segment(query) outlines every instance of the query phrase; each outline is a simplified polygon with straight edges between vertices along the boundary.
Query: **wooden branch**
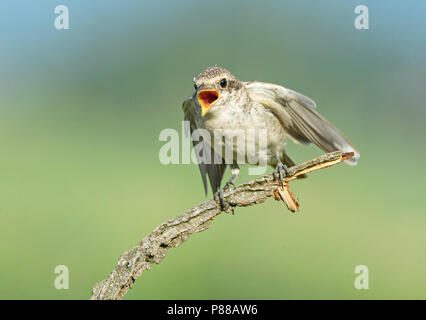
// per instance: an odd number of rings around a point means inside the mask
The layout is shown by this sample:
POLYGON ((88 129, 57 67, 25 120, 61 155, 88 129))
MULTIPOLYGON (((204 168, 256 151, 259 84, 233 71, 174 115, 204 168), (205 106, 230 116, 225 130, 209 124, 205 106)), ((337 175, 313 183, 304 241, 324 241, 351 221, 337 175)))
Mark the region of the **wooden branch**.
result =
MULTIPOLYGON (((208 229, 212 220, 222 212, 219 203, 214 200, 208 200, 187 210, 177 217, 163 223, 131 249, 121 255, 115 267, 108 277, 93 287, 91 299, 96 300, 122 299, 131 287, 136 279, 140 277, 143 271, 150 269, 150 264, 154 263, 158 264, 163 260, 169 248, 175 248, 188 239, 191 234, 208 229)), ((223 193, 228 211, 232 211, 234 207, 244 207, 264 202, 269 197, 273 197, 277 200, 283 199, 290 211, 298 211, 299 204, 288 189, 289 182, 302 174, 307 173, 339 163, 353 156, 353 153, 331 152, 301 164, 289 168, 288 177, 284 178, 284 186, 280 185, 279 181, 273 179, 272 175, 266 175, 261 178, 238 185, 223 193)))

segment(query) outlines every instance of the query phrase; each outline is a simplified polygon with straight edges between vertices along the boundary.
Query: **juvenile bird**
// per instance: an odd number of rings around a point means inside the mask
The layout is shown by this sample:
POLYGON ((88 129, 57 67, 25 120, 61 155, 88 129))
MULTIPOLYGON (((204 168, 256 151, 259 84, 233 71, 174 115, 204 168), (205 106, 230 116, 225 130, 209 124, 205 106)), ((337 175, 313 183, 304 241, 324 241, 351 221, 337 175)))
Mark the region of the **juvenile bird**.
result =
MULTIPOLYGON (((348 140, 328 121, 315 110, 316 105, 313 100, 297 92, 276 84, 260 82, 243 82, 239 80, 226 69, 219 67, 209 67, 197 75, 194 79, 195 93, 183 102, 184 119, 190 122, 190 130, 204 129, 212 135, 210 142, 202 139, 193 142, 194 146, 201 144, 201 152, 197 153, 198 160, 205 191, 207 193, 207 175, 214 195, 218 194, 223 208, 223 191, 231 185, 237 178, 239 174, 237 143, 235 137, 235 129, 240 135, 253 129, 256 133, 255 144, 254 148, 243 148, 245 153, 256 153, 259 141, 257 135, 266 133, 266 160, 267 164, 275 167, 274 176, 278 176, 282 183, 289 167, 295 164, 284 151, 285 141, 288 137, 297 143, 308 144, 313 143, 324 151, 354 152, 354 156, 344 161, 355 166, 359 154, 348 140), (230 166, 232 176, 222 189, 219 190, 226 166, 230 166), (225 147, 232 149, 233 156, 232 160, 225 159, 224 152, 225 147), (217 132, 222 132, 219 138, 217 132)), ((247 154, 242 156, 247 160, 247 154)))

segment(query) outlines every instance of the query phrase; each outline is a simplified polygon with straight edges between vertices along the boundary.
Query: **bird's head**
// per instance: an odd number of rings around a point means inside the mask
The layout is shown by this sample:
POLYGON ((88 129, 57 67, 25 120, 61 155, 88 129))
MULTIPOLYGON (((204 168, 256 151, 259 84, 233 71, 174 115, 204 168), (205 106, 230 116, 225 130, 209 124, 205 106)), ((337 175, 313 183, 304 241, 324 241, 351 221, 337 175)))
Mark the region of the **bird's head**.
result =
POLYGON ((214 110, 215 105, 219 105, 223 106, 228 104, 237 95, 234 93, 242 87, 242 83, 237 79, 226 69, 219 67, 209 67, 197 75, 194 79, 194 86, 196 90, 196 95, 198 102, 201 107, 201 115, 204 116, 209 112, 214 110))

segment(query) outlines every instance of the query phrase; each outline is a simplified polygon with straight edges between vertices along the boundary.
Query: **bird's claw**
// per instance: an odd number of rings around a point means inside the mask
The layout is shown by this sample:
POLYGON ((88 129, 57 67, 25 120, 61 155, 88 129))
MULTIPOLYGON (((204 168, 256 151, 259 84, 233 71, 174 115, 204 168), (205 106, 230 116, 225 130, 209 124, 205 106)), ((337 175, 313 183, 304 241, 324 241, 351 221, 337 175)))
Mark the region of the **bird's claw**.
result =
POLYGON ((232 181, 228 181, 225 185, 223 189, 222 190, 224 191, 229 190, 231 186, 235 189, 235 186, 233 182, 232 181))
POLYGON ((229 189, 230 184, 231 185, 235 188, 235 187, 232 182, 227 182, 224 187, 216 192, 214 196, 215 200, 219 202, 221 210, 226 212, 227 213, 232 212, 234 215, 234 211, 232 207, 226 201, 225 203, 223 192, 229 189))
POLYGON ((224 210, 225 205, 224 201, 223 190, 221 189, 217 191, 214 195, 214 197, 215 201, 219 201, 219 203, 222 211, 223 210, 224 210))
POLYGON ((282 186, 284 186, 284 177, 288 177, 289 175, 289 171, 288 167, 284 164, 280 162, 279 162, 274 170, 273 174, 274 180, 277 178, 279 178, 281 185, 282 186))

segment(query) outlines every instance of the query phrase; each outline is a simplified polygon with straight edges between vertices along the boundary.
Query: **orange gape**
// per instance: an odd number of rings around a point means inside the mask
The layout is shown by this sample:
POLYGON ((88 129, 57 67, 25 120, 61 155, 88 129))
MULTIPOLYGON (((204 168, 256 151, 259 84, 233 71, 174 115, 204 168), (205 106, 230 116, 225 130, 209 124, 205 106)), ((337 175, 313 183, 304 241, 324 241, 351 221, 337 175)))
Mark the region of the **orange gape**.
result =
POLYGON ((205 91, 200 91, 198 94, 198 99, 202 107, 207 109, 209 106, 219 98, 219 93, 215 90, 203 90, 205 91))

